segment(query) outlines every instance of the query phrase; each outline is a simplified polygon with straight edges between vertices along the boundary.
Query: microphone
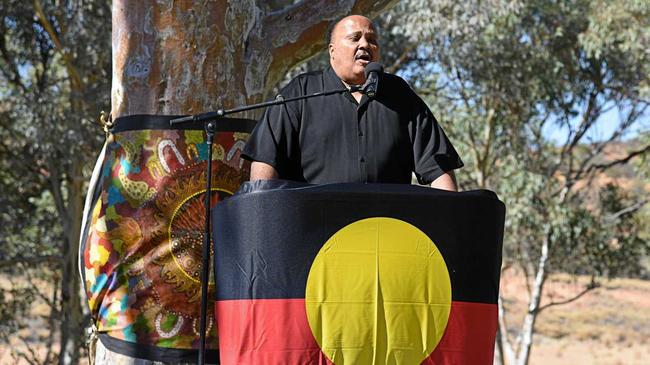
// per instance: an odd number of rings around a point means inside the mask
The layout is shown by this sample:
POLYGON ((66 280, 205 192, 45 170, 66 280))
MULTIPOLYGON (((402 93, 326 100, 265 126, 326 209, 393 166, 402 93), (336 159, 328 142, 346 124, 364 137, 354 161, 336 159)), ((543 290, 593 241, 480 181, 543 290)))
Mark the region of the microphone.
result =
POLYGON ((363 92, 370 98, 374 98, 378 92, 379 78, 383 71, 383 65, 379 63, 375 62, 370 62, 365 68, 366 82, 363 87, 363 92))

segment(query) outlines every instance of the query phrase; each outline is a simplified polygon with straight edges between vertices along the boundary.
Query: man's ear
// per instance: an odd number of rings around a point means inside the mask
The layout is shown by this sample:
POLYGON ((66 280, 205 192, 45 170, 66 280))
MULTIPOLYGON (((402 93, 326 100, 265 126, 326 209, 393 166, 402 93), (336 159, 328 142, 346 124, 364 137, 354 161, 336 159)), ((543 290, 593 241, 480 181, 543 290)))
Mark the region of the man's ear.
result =
POLYGON ((328 46, 328 50, 330 59, 331 59, 334 51, 334 46, 331 42, 328 46))

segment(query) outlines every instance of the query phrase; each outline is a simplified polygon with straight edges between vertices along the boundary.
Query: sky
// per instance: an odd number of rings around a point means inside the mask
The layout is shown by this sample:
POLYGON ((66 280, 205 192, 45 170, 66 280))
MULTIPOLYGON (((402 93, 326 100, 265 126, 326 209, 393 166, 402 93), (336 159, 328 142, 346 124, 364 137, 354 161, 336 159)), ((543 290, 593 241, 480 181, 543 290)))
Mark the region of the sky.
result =
MULTIPOLYGON (((616 108, 612 108, 601 116, 585 137, 584 141, 591 140, 595 142, 604 140, 610 137, 615 131, 620 122, 619 110, 616 108)), ((558 145, 565 143, 568 135, 568 128, 560 128, 556 125, 550 124, 546 124, 542 132, 544 136, 558 145)), ((650 111, 647 111, 637 122, 630 130, 630 131, 623 136, 622 140, 628 140, 638 137, 640 133, 650 133, 650 111)), ((571 124, 578 125, 579 121, 577 118, 571 124)))

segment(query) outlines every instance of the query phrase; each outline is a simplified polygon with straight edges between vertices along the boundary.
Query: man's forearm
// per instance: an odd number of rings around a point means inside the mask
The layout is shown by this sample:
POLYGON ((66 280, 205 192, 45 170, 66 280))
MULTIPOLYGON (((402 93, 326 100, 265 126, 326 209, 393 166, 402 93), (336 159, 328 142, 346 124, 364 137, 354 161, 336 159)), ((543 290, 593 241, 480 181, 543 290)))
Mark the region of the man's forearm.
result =
POLYGON ((448 171, 442 175, 432 182, 430 186, 434 188, 451 191, 457 191, 457 187, 455 179, 454 171, 448 171))
POLYGON ((251 165, 250 181, 261 180, 271 180, 278 179, 279 175, 276 169, 272 166, 263 162, 253 161, 251 165))

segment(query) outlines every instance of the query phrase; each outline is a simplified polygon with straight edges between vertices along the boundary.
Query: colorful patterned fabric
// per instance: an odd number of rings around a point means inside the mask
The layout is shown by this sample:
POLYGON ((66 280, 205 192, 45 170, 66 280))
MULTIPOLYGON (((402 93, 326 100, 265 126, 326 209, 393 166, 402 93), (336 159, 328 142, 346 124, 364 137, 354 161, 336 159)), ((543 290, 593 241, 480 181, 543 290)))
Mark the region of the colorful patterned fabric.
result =
POLYGON ((94 361, 94 365, 192 365, 196 363, 195 361, 189 362, 171 362, 155 361, 131 357, 110 350, 100 341, 98 341, 95 353, 94 361))
MULTIPOLYGON (((208 150, 203 130, 130 130, 110 135, 96 189, 98 193, 89 220, 82 252, 81 263, 89 307, 100 335, 110 337, 112 344, 121 343, 110 350, 156 360, 169 356, 169 350, 180 350, 171 356, 184 360, 183 351, 188 350, 194 355, 198 347, 199 337, 201 250, 204 233, 204 199, 208 150)), ((213 146, 212 205, 232 195, 248 175, 240 155, 247 133, 217 133, 213 146)), ((214 350, 218 347, 213 316, 208 314, 207 349, 214 350)), ((214 298, 214 280, 210 279, 208 298, 214 298)), ((213 308, 213 302, 208 302, 208 308, 213 308)))

